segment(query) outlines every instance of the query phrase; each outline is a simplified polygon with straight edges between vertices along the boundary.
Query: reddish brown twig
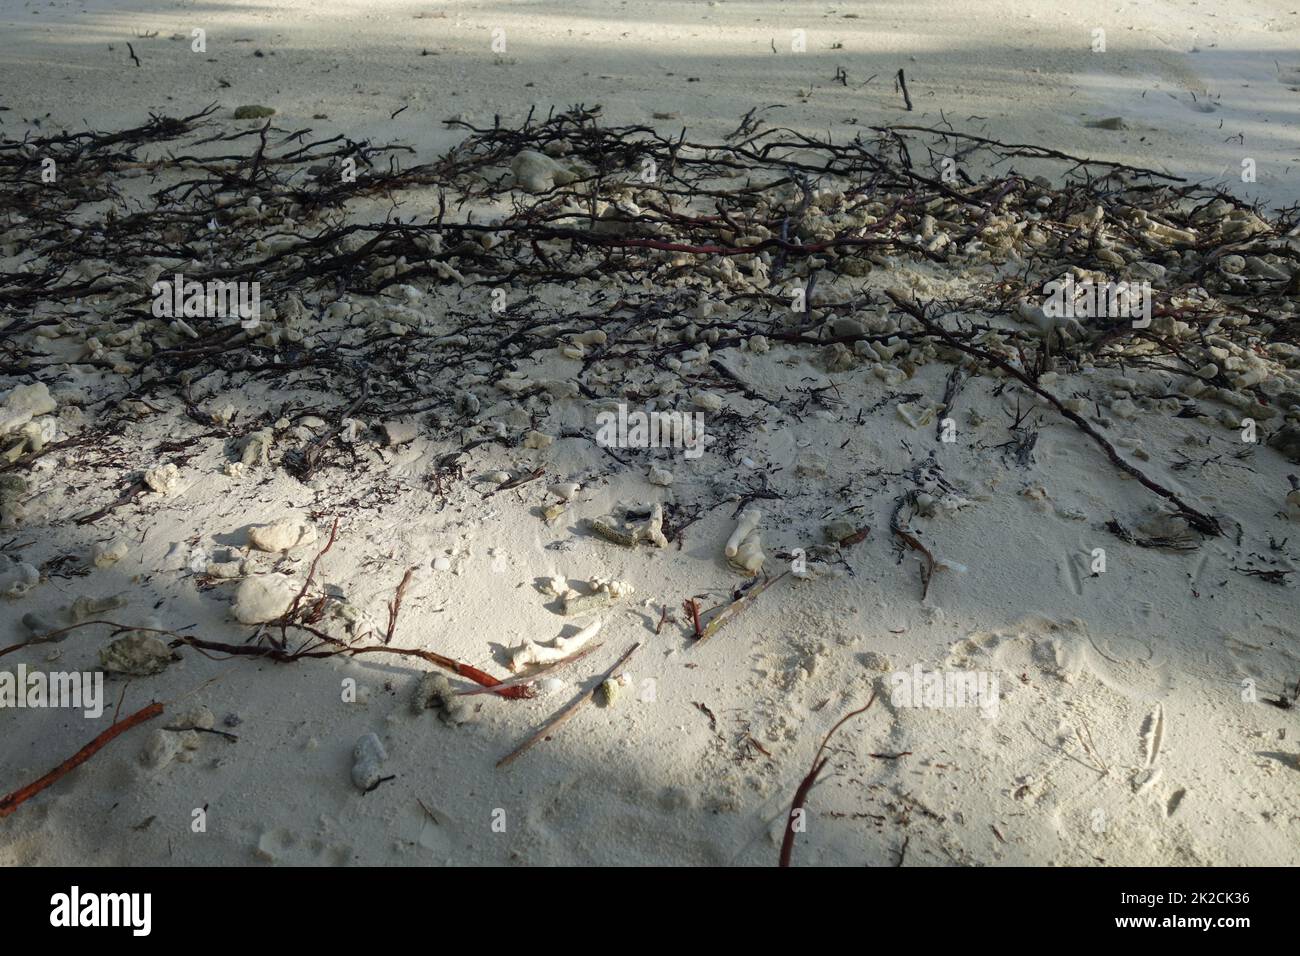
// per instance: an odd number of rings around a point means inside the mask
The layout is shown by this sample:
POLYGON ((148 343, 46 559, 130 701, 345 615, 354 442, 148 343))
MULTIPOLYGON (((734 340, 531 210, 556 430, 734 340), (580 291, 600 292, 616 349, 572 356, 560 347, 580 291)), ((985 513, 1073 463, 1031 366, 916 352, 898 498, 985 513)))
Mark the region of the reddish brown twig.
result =
POLYGON ((14 791, 0 800, 0 818, 10 815, 24 802, 53 784, 91 757, 118 736, 136 726, 149 720, 163 712, 164 704, 155 702, 123 720, 112 725, 71 757, 33 783, 14 791))
POLYGON ((339 523, 339 519, 335 516, 327 543, 315 556, 312 561, 306 578, 301 589, 286 612, 279 621, 282 631, 295 620, 300 603, 313 583, 319 561, 334 545, 337 535, 339 523))
POLYGON ((93 523, 125 504, 129 503, 149 489, 143 478, 135 481, 111 503, 95 511, 74 519, 75 523, 79 525, 84 525, 93 523))
POLYGON ((478 668, 446 656, 422 649, 393 647, 384 645, 371 645, 355 647, 337 646, 321 650, 318 645, 310 649, 287 651, 265 645, 231 644, 204 640, 186 635, 174 634, 173 644, 183 644, 198 649, 238 656, 264 657, 282 663, 294 662, 301 659, 379 653, 419 658, 490 689, 495 689, 498 696, 511 699, 529 698, 535 694, 529 685, 501 687, 502 681, 478 668))
POLYGON ((104 625, 114 629, 114 634, 132 631, 172 636, 177 636, 175 632, 164 629, 158 629, 135 625, 126 625, 106 620, 93 619, 84 621, 35 636, 30 639, 0 649, 0 657, 27 647, 58 640, 67 634, 83 628, 95 625, 104 625))
POLYGON ((397 588, 393 599, 388 605, 388 622, 384 640, 385 645, 391 643, 394 634, 403 596, 406 589, 416 568, 412 567, 406 570, 403 578, 397 588))
POLYGON ((694 598, 689 598, 683 601, 683 609, 692 622, 694 635, 695 639, 700 639, 703 635, 700 618, 700 606, 699 601, 694 598))
POLYGON ((928 594, 928 587, 934 572, 936 564, 933 554, 914 536, 908 531, 898 528, 894 528, 894 533, 912 549, 920 553, 924 557, 921 569, 921 578, 923 587, 922 594, 923 602, 928 594))
POLYGON ((844 716, 827 733, 814 757, 812 768, 799 785, 791 805, 786 824, 785 832, 780 852, 779 867, 786 867, 790 865, 795 835, 795 811, 802 811, 808 795, 825 765, 831 759, 821 757, 833 736, 843 724, 870 708, 874 702, 876 696, 874 691, 865 706, 844 716))
MULTIPOLYGON (((171 630, 128 625, 106 620, 89 620, 52 632, 40 639, 26 642, 4 649, 4 653, 46 641, 52 637, 93 625, 104 625, 120 631, 141 631, 171 638, 171 647, 182 645, 231 656, 265 658, 280 663, 290 663, 305 659, 327 658, 345 654, 384 653, 421 658, 489 689, 496 688, 503 684, 501 680, 473 666, 434 652, 419 649, 372 645, 350 647, 335 639, 310 630, 319 641, 293 651, 272 645, 258 644, 235 644, 208 640, 171 630), (331 645, 323 648, 320 642, 331 645)), ((532 687, 520 686, 501 687, 496 692, 498 696, 513 699, 533 697, 532 687)))

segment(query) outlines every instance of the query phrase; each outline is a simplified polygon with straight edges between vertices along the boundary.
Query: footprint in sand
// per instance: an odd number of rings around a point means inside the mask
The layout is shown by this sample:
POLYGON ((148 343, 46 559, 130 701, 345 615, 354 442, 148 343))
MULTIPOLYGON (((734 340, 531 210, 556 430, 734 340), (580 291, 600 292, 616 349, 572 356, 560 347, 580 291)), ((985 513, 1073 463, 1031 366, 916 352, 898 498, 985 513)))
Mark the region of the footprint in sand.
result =
MULTIPOLYGON (((1002 785, 1002 795, 1026 817, 1025 831, 1041 824, 1035 839, 1056 840, 1061 859, 1116 854, 1115 843, 1155 812, 1167 820, 1177 812, 1191 792, 1164 753, 1174 738, 1166 697, 1171 692, 1170 670, 1157 635, 1092 633, 1085 622, 1031 616, 1006 629, 976 632, 953 644, 944 663, 947 668, 995 672, 1003 692, 999 715, 992 722, 953 723, 945 759, 958 766, 979 760, 1002 785)), ((1172 832, 1162 837, 1179 846, 1181 837, 1172 832)), ((902 715, 902 723, 917 718, 911 713, 902 715)), ((983 779, 971 786, 988 786, 983 779)))
POLYGON ((1141 634, 1092 634, 1085 623, 1077 619, 1061 621, 1035 617, 1021 621, 1013 631, 980 633, 954 644, 947 666, 963 667, 978 653, 991 654, 996 666, 1015 668, 1030 660, 1043 673, 1072 684, 1085 669, 1122 696, 1137 700, 1155 700, 1164 697, 1172 687, 1170 670, 1156 636, 1141 634))

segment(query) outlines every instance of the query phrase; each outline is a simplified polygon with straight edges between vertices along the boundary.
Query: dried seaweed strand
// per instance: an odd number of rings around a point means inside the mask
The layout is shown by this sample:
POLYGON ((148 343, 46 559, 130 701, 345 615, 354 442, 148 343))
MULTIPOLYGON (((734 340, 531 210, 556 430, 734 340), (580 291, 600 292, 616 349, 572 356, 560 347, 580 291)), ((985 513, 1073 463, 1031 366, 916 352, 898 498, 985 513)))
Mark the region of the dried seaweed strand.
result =
POLYGON ((803 779, 797 789, 788 814, 779 859, 779 867, 786 867, 790 866, 796 832, 795 827, 796 812, 802 810, 806 802, 808 795, 821 772, 830 758, 822 756, 832 738, 842 725, 870 708, 877 696, 874 691, 867 702, 863 707, 846 714, 828 731, 814 757, 810 771, 803 779))

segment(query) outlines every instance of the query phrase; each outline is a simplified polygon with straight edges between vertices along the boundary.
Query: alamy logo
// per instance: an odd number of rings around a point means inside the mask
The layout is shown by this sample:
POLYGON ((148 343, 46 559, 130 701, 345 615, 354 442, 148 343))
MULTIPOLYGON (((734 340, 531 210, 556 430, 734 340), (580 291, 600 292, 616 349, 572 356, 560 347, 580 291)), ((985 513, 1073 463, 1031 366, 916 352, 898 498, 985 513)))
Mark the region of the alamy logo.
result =
POLYGON ((1076 283, 1072 275, 1066 275, 1064 279, 1048 281, 1043 288, 1048 297, 1043 307, 1046 314, 1053 317, 1075 319, 1092 317, 1133 319, 1134 328, 1147 328, 1151 322, 1151 287, 1149 282, 1109 282, 1098 285, 1090 281, 1076 283))
POLYGON ((81 893, 78 886, 74 885, 69 893, 58 893, 51 897, 50 926, 62 928, 91 927, 130 927, 136 937, 148 936, 151 931, 151 893, 81 893))
POLYGON ((195 280, 187 280, 178 272, 172 280, 159 280, 154 283, 151 289, 154 299, 151 313, 157 318, 229 318, 238 319, 243 328, 252 329, 260 323, 260 282, 225 282, 210 279, 206 284, 195 280))
POLYGON ((26 665, 20 664, 16 672, 0 671, 0 708, 71 708, 82 709, 86 718, 95 719, 103 713, 104 672, 55 672, 29 671, 26 665))
POLYGON ((998 715, 999 685, 996 675, 985 672, 963 671, 924 671, 918 663, 911 672, 899 671, 890 675, 891 701, 894 707, 935 709, 947 708, 978 707, 982 717, 993 719, 998 715))
POLYGON ((700 412, 691 413, 652 411, 628 411, 627 405, 620 403, 617 412, 605 411, 598 414, 596 441, 601 447, 635 448, 662 448, 669 447, 681 449, 687 459, 698 459, 704 451, 704 414, 700 412))

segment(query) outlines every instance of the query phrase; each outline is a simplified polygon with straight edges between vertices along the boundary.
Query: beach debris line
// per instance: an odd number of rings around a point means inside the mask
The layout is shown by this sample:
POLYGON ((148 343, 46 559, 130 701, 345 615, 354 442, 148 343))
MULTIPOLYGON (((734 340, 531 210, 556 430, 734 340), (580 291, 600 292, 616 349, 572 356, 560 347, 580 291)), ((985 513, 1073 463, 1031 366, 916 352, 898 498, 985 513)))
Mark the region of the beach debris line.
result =
MULTIPOLYGON (((205 369, 237 369, 232 385, 281 374, 331 397, 315 417, 331 424, 294 444, 282 429, 252 429, 245 435, 255 463, 275 461, 304 478, 352 453, 361 420, 396 422, 445 437, 466 428, 465 449, 489 442, 542 452, 561 430, 543 422, 557 402, 609 389, 610 363, 631 368, 654 363, 719 418, 716 451, 726 454, 744 440, 745 422, 724 404, 729 390, 781 407, 790 400, 761 394, 713 353, 728 347, 760 355, 777 343, 811 347, 828 369, 865 368, 888 384, 900 384, 925 360, 960 361, 965 373, 1009 375, 1085 432, 1118 468, 1175 505, 1202 534, 1220 534, 1219 519, 1189 506, 1196 494, 1175 494, 1126 457, 1076 406, 1046 387, 1053 363, 1159 367, 1264 422, 1287 411, 1260 388, 1275 363, 1294 364, 1294 305, 1285 296, 1298 274, 1286 237, 1295 224, 1149 170, 919 126, 880 127, 843 144, 746 121, 735 137, 716 144, 661 137, 651 127, 602 125, 598 110, 579 107, 511 127, 454 123, 469 138, 433 163, 401 168, 402 149, 345 141, 279 140, 271 127, 231 135, 256 138, 255 154, 203 161, 181 154, 154 164, 192 177, 187 188, 159 188, 154 210, 95 221, 56 243, 36 225, 42 216, 66 216, 81 195, 109 197, 112 177, 139 160, 137 147, 193 134, 215 122, 210 111, 112 134, 87 133, 0 144, 0 169, 19 173, 0 190, 35 215, 14 240, 30 247, 30 270, 0 276, 0 309, 16 314, 37 304, 94 311, 63 323, 14 318, 5 329, 81 338, 114 369, 150 370, 140 400, 178 392, 205 369), (200 281, 256 281, 273 293, 257 328, 193 320, 186 331, 152 316, 142 289, 154 273, 200 281), (881 298, 860 282, 877 267, 899 260, 962 266, 1017 257, 1031 269, 977 300, 921 304, 910 295, 881 298), (1073 271, 1101 280, 1139 273, 1154 284, 1149 328, 1097 315, 1085 323, 1037 325, 1039 287, 1073 271), (339 215, 351 200, 435 184, 472 203, 512 201, 510 214, 456 219, 443 202, 429 223, 344 223, 339 215), (912 161, 908 142, 959 142, 962 156, 1027 157, 1069 164, 1059 183, 1013 175, 959 184, 912 161), (560 310, 514 292, 593 279, 633 281, 619 301, 560 310), (504 292, 502 310, 452 310, 455 328, 433 328, 427 308, 481 286, 504 292), (529 149, 567 169, 542 191, 520 190, 510 170, 529 149), (81 192, 52 198, 21 173, 40 155, 50 155, 81 192), (532 379, 516 363, 555 348, 579 365, 571 379, 532 379), (218 222, 229 267, 218 277, 184 252, 208 242, 207 223, 218 222), (515 432, 481 419, 498 391, 532 408, 515 432), (436 383, 437 367, 479 362, 483 381, 436 383), (129 358, 105 344, 141 333, 154 344, 129 358), (330 323, 362 324, 377 337, 353 343, 330 323), (669 179, 622 176, 644 162, 673 172, 669 179), (335 175, 346 158, 361 159, 366 174, 349 181, 335 175), (805 300, 792 312, 785 293, 797 282, 805 300), (650 315, 662 316, 652 336, 637 328, 650 315), (293 362, 265 361, 292 344, 293 362), (708 291, 709 306, 680 307, 708 291), (744 168, 746 186, 726 183, 744 168)), ((621 545, 680 543, 681 524, 650 509, 645 519, 620 514, 591 520, 592 532, 621 545)), ((943 432, 957 388, 950 384, 940 404, 911 398, 896 405, 909 423, 943 432)), ((274 625, 282 596, 266 581, 248 584, 243 619, 274 625)), ((150 487, 180 489, 169 470, 137 481, 84 523, 136 504, 150 487)), ((766 559, 757 528, 725 557, 745 574, 760 574, 766 559)), ((922 556, 925 593, 935 566, 920 535, 905 527, 893 537, 922 556)), ((488 496, 527 484, 546 473, 539 465, 484 492, 488 496)), ((649 463, 652 483, 665 488, 672 471, 649 463)), ((1286 451, 1285 424, 1268 441, 1286 451)), ((1033 433, 1015 451, 1026 462, 1033 433)), ((541 514, 553 523, 564 513, 553 506, 541 514)))

